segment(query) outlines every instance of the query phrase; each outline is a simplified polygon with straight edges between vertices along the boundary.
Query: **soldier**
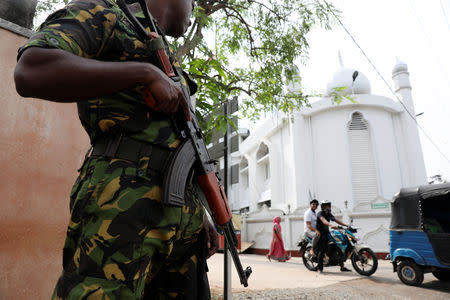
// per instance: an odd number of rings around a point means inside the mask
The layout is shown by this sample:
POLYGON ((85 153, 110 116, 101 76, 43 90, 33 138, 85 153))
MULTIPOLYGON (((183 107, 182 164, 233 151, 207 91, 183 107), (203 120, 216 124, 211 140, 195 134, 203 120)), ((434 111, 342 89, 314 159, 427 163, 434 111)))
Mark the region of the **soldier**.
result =
MULTIPOLYGON (((15 72, 16 89, 20 95, 58 102, 77 102, 79 117, 90 138, 93 149, 84 162, 70 195, 70 218, 63 253, 63 271, 54 290, 53 299, 186 299, 210 299, 207 276, 205 259, 217 250, 217 234, 205 216, 192 183, 187 185, 184 206, 162 203, 161 188, 164 175, 163 170, 181 140, 174 124, 174 114, 181 106, 187 111, 181 89, 158 68, 154 47, 143 41, 114 0, 75 0, 62 9, 49 16, 25 45, 19 49, 18 62, 15 72), (153 110, 146 106, 141 91, 146 86, 159 104, 153 110)), ((194 4, 193 0, 145 0, 161 32, 174 37, 182 36, 189 26, 194 4)), ((194 93, 197 87, 187 76, 183 82, 194 93)))

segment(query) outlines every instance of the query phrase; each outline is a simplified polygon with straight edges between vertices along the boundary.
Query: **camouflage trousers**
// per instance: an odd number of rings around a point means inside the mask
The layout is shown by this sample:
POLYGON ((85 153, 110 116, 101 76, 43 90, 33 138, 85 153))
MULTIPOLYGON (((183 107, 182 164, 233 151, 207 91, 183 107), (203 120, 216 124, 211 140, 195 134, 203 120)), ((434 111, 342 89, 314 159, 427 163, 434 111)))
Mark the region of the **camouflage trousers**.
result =
MULTIPOLYGON (((198 299, 198 276, 199 260, 205 261, 199 253, 199 237, 203 227, 204 210, 194 195, 192 189, 188 187, 185 195, 186 205, 179 207, 161 203, 162 175, 148 168, 148 157, 141 159, 138 164, 124 160, 98 157, 88 159, 84 164, 72 190, 70 198, 70 209, 71 215, 63 252, 63 271, 56 285, 52 299, 198 299)), ((209 296, 209 286, 207 292, 209 296)))

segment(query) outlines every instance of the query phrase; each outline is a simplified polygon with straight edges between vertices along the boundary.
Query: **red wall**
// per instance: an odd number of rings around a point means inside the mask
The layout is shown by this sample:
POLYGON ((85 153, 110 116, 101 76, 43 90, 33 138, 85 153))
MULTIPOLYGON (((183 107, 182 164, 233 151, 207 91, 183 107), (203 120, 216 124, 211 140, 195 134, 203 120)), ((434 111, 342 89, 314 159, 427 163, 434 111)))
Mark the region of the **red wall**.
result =
POLYGON ((16 94, 13 78, 17 50, 27 39, 0 27, 0 202, 0 299, 49 299, 56 281, 61 271, 62 251, 68 218, 69 192, 77 175, 76 171, 80 165, 89 146, 88 139, 78 120, 75 104, 60 104, 34 99, 24 99, 16 94))

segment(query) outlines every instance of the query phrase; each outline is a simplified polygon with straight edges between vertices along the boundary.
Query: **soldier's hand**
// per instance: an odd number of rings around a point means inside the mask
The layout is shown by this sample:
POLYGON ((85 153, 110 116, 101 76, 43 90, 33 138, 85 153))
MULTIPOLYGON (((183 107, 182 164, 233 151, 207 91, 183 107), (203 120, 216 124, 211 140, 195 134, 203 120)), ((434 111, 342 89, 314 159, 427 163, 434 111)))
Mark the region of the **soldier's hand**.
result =
POLYGON ((153 66, 154 69, 152 71, 154 72, 150 78, 149 82, 144 84, 149 90, 151 94, 155 101, 155 105, 151 108, 165 114, 172 114, 177 112, 180 107, 182 108, 185 115, 188 120, 192 120, 189 111, 189 107, 184 98, 183 92, 176 84, 176 83, 160 70, 153 66))
POLYGON ((215 254, 218 249, 218 234, 214 227, 209 221, 206 216, 205 216, 203 224, 206 231, 207 241, 208 253, 207 258, 211 257, 214 253, 215 254))

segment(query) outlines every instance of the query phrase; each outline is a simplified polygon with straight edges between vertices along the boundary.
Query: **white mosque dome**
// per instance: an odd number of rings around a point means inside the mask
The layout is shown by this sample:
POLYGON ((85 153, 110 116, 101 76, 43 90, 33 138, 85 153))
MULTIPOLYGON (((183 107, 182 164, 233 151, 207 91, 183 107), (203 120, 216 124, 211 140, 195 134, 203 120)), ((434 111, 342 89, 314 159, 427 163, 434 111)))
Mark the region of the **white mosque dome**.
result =
POLYGON ((338 93, 345 95, 352 94, 371 94, 371 88, 370 83, 367 77, 362 73, 354 69, 345 68, 343 67, 335 73, 332 80, 327 84, 326 93, 327 96, 330 96, 333 92, 337 88, 345 87, 345 90, 338 93))

